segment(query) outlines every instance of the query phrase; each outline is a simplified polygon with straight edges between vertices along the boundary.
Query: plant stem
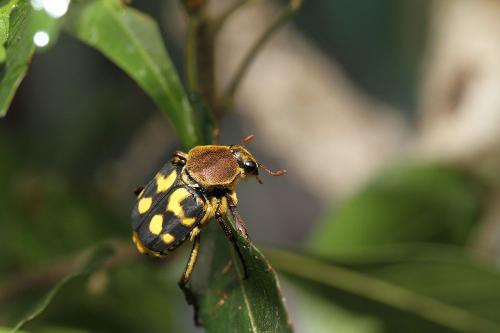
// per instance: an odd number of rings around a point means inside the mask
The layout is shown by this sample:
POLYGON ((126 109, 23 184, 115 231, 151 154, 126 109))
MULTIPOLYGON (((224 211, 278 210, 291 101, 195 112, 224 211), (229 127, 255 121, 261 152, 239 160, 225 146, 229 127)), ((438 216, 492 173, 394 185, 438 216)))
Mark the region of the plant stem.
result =
POLYGON ((197 39, 196 41, 198 25, 199 25, 198 19, 194 19, 190 17, 189 20, 187 29, 186 44, 185 54, 186 64, 186 78, 189 92, 198 91, 198 86, 197 53, 197 39))
POLYGON ((204 97, 206 102, 213 111, 216 103, 216 87, 215 64, 215 47, 214 36, 209 19, 206 19, 199 23, 197 34, 198 34, 197 39, 198 54, 199 56, 197 60, 199 84, 199 91, 204 97))
POLYGON ((214 40, 210 22, 208 18, 201 13, 189 14, 188 29, 186 39, 186 50, 185 54, 186 60, 186 74, 188 86, 190 93, 200 93, 209 105, 213 105, 215 100, 215 81, 214 40))
POLYGON ((202 130, 201 136, 202 140, 197 144, 207 144, 215 142, 218 131, 213 114, 215 108, 216 98, 215 54, 214 39, 214 35, 210 18, 206 15, 203 10, 193 12, 186 10, 188 17, 188 24, 185 48, 186 78, 191 102, 198 113, 199 128, 202 130))
POLYGON ((252 1, 253 0, 241 0, 233 4, 228 8, 219 16, 218 17, 213 19, 212 24, 212 29, 214 33, 214 35, 217 35, 227 20, 232 14, 245 5, 252 1))
POLYGON ((243 59, 234 76, 231 80, 226 89, 219 104, 220 108, 225 109, 231 106, 238 89, 251 64, 267 42, 274 34, 278 30, 294 16, 298 11, 303 1, 304 0, 291 0, 287 6, 262 34, 253 45, 243 59))

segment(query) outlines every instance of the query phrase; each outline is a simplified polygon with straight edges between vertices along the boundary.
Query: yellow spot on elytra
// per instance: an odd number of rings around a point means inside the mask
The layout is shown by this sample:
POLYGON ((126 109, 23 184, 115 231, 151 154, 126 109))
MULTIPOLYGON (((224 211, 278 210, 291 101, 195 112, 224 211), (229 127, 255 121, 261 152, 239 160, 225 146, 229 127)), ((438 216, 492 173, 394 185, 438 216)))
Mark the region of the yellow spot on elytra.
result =
POLYGON ((161 232, 163 227, 163 216, 160 214, 156 214, 158 215, 154 215, 150 222, 149 227, 149 231, 154 234, 158 236, 161 232))
POLYGON ((155 257, 161 257, 165 254, 163 254, 159 252, 152 251, 143 245, 137 233, 134 230, 132 239, 135 244, 138 251, 142 254, 144 254, 155 257))
POLYGON ((162 239, 164 243, 168 244, 172 243, 175 239, 175 238, 172 234, 168 233, 166 233, 162 235, 162 239))
POLYGON ((140 241, 136 232, 134 230, 132 237, 132 239, 134 243, 135 244, 137 249, 141 254, 145 254, 146 252, 146 250, 144 246, 140 241))
POLYGON ((175 180, 177 175, 176 170, 173 170, 171 173, 166 176, 165 177, 160 174, 158 175, 156 179, 157 183, 157 192, 162 192, 166 191, 171 187, 175 180))
MULTIPOLYGON (((176 217, 180 219, 181 224, 187 227, 191 227, 196 221, 196 217, 185 217, 183 207, 181 206, 181 202, 192 195, 187 189, 183 188, 179 188, 170 195, 167 207, 167 211, 172 212, 176 217)), ((201 204, 198 199, 198 204, 201 204)))
POLYGON ((195 223, 196 219, 197 218, 182 218, 181 220, 181 224, 188 227, 192 226, 195 223))
POLYGON ((186 189, 181 187, 182 188, 180 188, 176 190, 170 195, 167 207, 167 211, 169 211, 182 220, 184 216, 184 212, 182 207, 180 203, 192 194, 187 190, 186 189))
POLYGON ((139 200, 138 205, 138 210, 140 214, 143 214, 148 211, 151 206, 152 202, 152 198, 147 197, 139 200))

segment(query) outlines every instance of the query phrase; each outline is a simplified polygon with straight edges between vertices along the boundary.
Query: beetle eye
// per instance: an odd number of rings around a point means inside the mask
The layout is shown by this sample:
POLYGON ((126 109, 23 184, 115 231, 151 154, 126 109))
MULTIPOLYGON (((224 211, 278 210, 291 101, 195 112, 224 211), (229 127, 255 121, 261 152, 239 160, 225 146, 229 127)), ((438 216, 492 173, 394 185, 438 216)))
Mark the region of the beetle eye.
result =
POLYGON ((257 174, 257 167, 256 163, 250 160, 248 160, 243 162, 243 170, 244 168, 245 172, 250 173, 257 174))

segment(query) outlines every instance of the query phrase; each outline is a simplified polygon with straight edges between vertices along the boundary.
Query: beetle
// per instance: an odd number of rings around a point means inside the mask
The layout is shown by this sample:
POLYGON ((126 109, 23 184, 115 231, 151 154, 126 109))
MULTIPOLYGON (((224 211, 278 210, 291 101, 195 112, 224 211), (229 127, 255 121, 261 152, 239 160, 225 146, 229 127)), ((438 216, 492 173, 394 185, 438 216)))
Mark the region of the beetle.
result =
POLYGON ((161 258, 173 251, 188 239, 194 242, 189 259, 178 283, 191 304, 189 293, 186 287, 195 266, 200 247, 200 230, 215 217, 226 237, 233 245, 242 263, 246 279, 248 270, 231 229, 224 218, 229 212, 232 216, 236 229, 244 238, 249 239, 246 226, 237 209, 238 200, 235 190, 240 180, 254 177, 262 184, 259 175, 259 167, 274 176, 283 176, 287 170, 272 171, 257 161, 249 151, 245 148, 245 144, 251 141, 255 135, 248 135, 239 145, 202 145, 192 148, 188 153, 177 151, 146 186, 136 190, 137 201, 132 212, 133 230, 132 238, 139 252, 151 256, 161 258))

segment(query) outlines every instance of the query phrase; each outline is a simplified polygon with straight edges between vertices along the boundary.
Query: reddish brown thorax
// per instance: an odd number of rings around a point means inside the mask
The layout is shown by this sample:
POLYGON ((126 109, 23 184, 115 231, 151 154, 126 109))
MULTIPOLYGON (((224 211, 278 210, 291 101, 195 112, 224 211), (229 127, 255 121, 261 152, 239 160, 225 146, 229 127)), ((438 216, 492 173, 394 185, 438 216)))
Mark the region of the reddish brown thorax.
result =
POLYGON ((199 146, 195 147, 188 152, 186 167, 189 174, 193 179, 196 182, 204 187, 223 187, 231 185, 239 175, 239 166, 228 146, 208 145, 204 146, 199 146))

